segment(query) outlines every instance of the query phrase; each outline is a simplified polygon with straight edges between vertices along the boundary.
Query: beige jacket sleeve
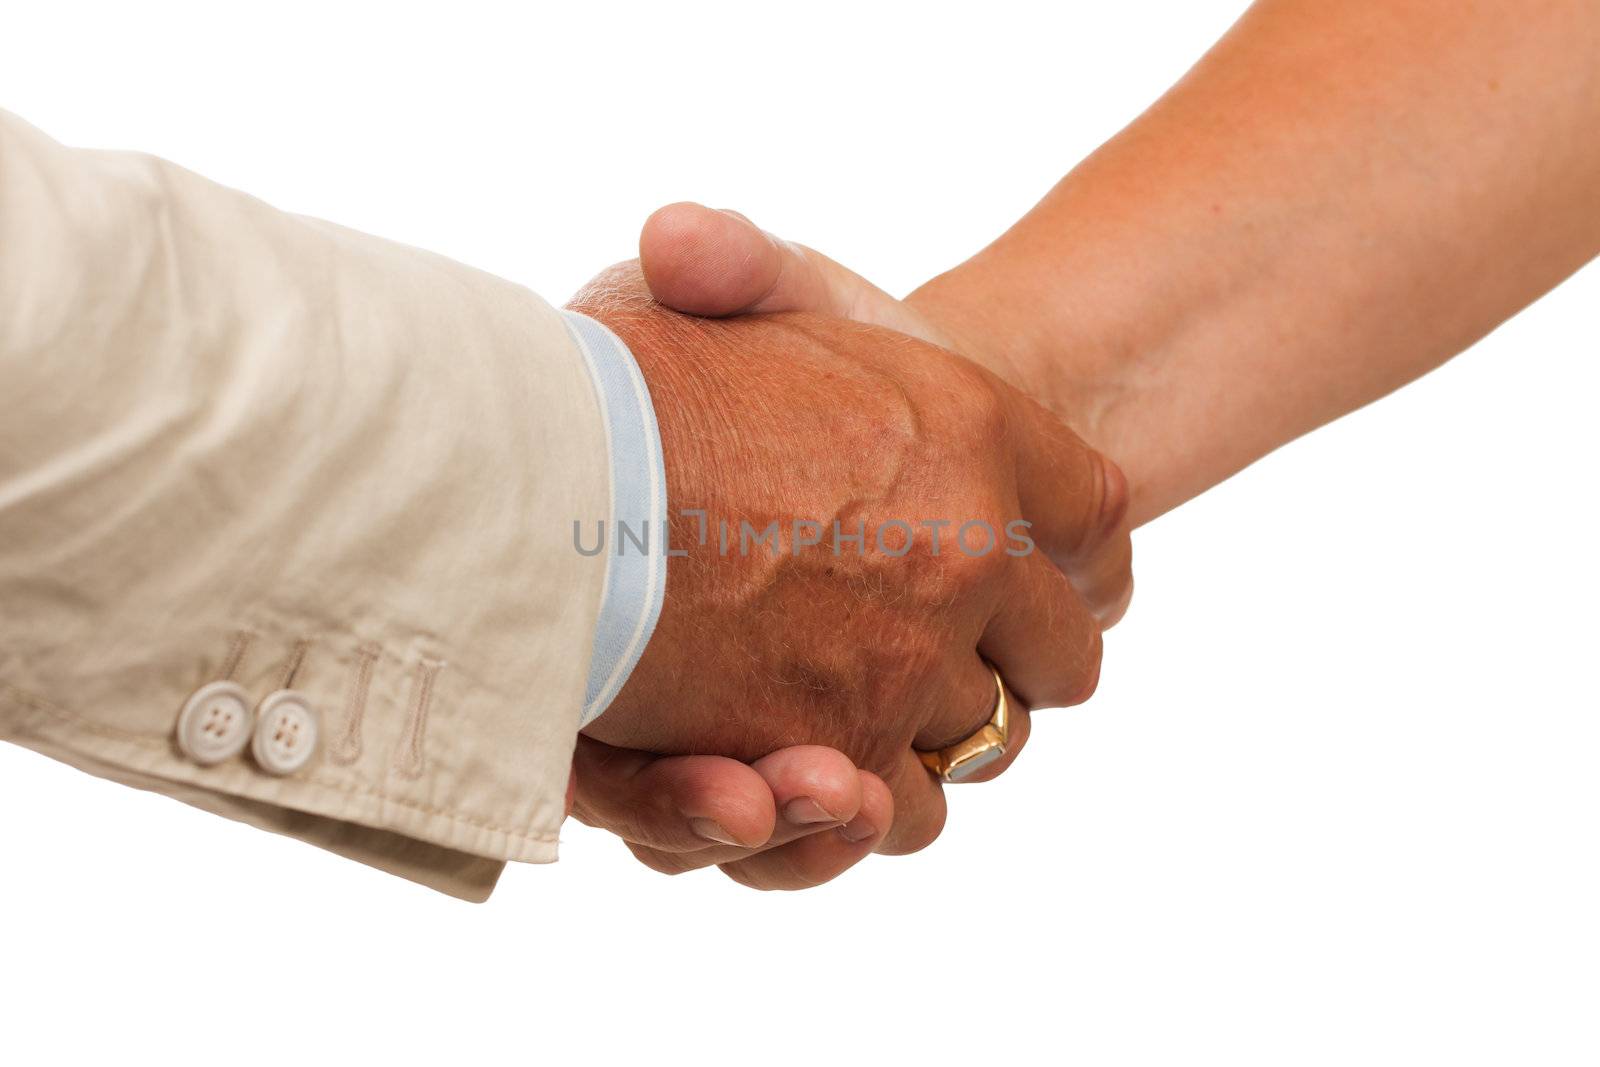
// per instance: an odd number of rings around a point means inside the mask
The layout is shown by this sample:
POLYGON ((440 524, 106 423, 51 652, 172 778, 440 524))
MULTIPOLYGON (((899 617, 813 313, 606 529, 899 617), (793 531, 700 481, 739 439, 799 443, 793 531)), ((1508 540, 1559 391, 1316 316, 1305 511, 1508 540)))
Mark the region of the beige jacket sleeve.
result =
POLYGON ((325 847, 467 899, 486 898, 505 860, 553 861, 606 563, 573 551, 572 521, 610 516, 605 428, 583 360, 557 312, 532 292, 437 256, 278 210, 150 156, 68 149, 0 112, 0 736, 86 770, 325 847))

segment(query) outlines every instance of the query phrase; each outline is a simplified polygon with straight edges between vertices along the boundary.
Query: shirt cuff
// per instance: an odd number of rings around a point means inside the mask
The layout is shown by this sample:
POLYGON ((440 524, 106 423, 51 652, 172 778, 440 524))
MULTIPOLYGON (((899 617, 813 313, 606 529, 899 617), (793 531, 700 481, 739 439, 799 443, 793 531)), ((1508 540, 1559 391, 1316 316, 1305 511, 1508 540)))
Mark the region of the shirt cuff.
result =
POLYGON ((648 387, 630 350, 615 334, 598 321, 577 312, 563 311, 567 327, 582 354, 597 394, 605 428, 611 476, 611 512, 608 526, 601 519, 597 543, 592 533, 575 531, 574 548, 588 553, 596 543, 605 554, 606 571, 580 727, 602 714, 628 679, 655 629, 664 598, 666 579, 666 483, 659 430, 648 387))

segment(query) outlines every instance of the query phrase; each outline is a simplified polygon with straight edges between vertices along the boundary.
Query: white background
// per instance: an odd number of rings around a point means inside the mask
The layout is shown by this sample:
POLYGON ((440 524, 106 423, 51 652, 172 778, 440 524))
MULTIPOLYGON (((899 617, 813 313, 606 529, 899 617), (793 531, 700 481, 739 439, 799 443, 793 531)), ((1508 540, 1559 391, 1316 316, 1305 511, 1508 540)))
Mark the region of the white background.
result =
MULTIPOLYGON (((1037 715, 1029 753, 998 783, 956 790, 945 837, 917 857, 876 860, 809 894, 759 895, 709 873, 668 880, 636 865, 616 840, 571 824, 559 866, 512 868, 489 905, 467 906, 298 844, 94 779, 16 748, 0 748, 0 1061, 125 1061, 142 1047, 164 1062, 323 1062, 362 1049, 399 1062, 969 1062, 975 1059, 1086 1064, 1594 1064, 1600 1057, 1600 701, 1596 701, 1595 398, 1600 391, 1600 274, 1592 267, 1440 373, 1287 449, 1136 536, 1139 598, 1109 643, 1100 695, 1085 708, 1037 715)), ((1032 3, 810 4, 477 6, 26 4, 7 11, 0 37, 0 103, 69 143, 149 150, 289 208, 431 248, 519 280, 560 302, 600 266, 632 255, 639 222, 657 204, 686 197, 743 209, 769 228, 818 246, 900 293, 979 247, 1176 78, 1245 5, 1239 0, 1032 3)))

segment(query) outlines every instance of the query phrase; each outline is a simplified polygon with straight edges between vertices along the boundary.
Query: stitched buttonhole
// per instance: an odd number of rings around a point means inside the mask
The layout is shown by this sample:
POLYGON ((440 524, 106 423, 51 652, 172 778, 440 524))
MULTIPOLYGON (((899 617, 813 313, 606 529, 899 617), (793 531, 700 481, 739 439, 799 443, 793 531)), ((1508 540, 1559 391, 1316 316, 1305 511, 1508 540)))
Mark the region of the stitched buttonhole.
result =
POLYGON ((340 735, 330 756, 335 763, 343 765, 354 763, 361 755, 363 748, 362 727, 374 669, 380 654, 378 646, 367 644, 357 649, 355 668, 347 700, 344 720, 340 735))
POLYGON ((233 634, 228 652, 218 675, 219 680, 233 680, 255 635, 251 632, 246 630, 239 630, 233 634))
POLYGON ((419 663, 414 681, 406 729, 394 761, 394 769, 402 778, 420 778, 425 766, 424 748, 428 713, 437 676, 446 664, 436 660, 424 660, 419 663))
POLYGON ((306 656, 311 645, 311 640, 302 638, 296 642, 282 670, 277 688, 281 690, 292 689, 294 680, 304 662, 306 656))

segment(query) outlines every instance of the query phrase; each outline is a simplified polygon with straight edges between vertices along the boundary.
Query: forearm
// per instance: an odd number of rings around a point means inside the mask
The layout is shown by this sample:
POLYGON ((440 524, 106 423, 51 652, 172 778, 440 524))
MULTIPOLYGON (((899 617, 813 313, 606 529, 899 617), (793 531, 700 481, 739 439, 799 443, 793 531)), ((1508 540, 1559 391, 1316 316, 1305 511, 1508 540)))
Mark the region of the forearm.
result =
POLYGON ((606 412, 562 316, 531 292, 440 257, 279 210, 153 157, 67 148, 0 111, 0 737, 101 775, 304 839, 464 897, 486 896, 504 860, 553 860, 590 649, 607 576, 606 561, 571 551, 572 518, 611 518, 606 412))
POLYGON ((1120 462, 1132 482, 1136 523, 1157 516, 1295 437, 1392 390, 1454 355, 1600 252, 1600 6, 1585 0, 1464 6, 1431 0, 1322 4, 1300 0, 1263 0, 1173 91, 1062 181, 1043 202, 991 247, 909 298, 964 344, 987 338, 991 355, 1120 462))

